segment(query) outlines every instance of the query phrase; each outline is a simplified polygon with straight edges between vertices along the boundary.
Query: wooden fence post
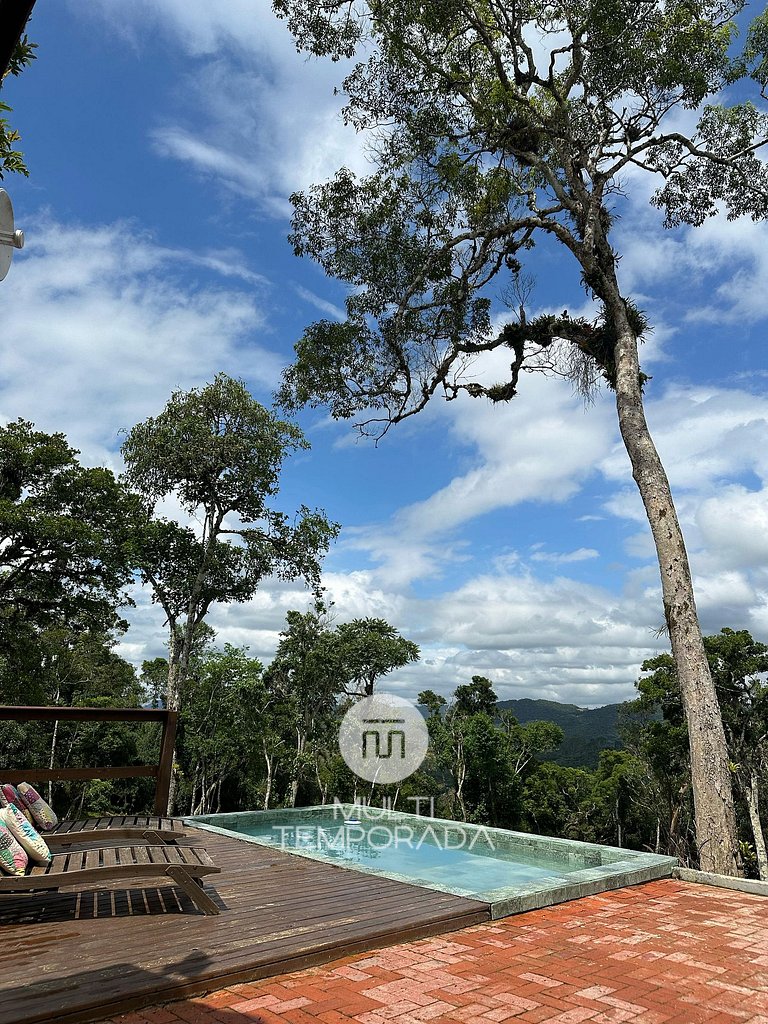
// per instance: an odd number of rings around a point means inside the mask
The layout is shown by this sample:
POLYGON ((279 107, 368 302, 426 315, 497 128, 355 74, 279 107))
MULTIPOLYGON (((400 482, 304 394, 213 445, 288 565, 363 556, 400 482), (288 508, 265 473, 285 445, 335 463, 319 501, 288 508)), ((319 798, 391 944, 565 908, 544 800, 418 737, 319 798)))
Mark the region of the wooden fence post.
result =
POLYGON ((178 718, 178 711, 166 711, 163 726, 156 787, 154 813, 160 815, 166 815, 168 811, 168 802, 171 778, 173 770, 173 756, 174 752, 178 718))

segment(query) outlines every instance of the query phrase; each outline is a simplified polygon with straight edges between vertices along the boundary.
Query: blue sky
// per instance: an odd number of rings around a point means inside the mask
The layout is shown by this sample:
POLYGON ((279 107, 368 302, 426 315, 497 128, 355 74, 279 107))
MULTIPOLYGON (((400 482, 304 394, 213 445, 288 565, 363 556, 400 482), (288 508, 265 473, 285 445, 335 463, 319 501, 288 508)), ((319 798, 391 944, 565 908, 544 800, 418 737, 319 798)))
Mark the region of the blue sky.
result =
MULTIPOLYGON (((343 306, 344 290, 289 249, 289 193, 330 176, 341 164, 365 170, 363 142, 341 124, 333 92, 344 67, 304 60, 264 0, 134 0, 128 5, 105 0, 38 0, 28 34, 39 44, 37 63, 2 90, 22 137, 31 177, 5 180, 28 243, 0 288, 4 333, 0 356, 0 418, 29 418, 42 429, 64 431, 86 461, 120 468, 119 431, 160 410, 172 390, 202 385, 220 370, 242 377, 265 405, 306 324, 343 306)), ((389 688, 410 696, 428 686, 445 693, 477 672, 490 676, 502 697, 543 697, 593 705, 631 697, 641 661, 660 649, 661 601, 648 529, 618 436, 610 393, 587 408, 565 382, 531 375, 512 404, 498 408, 470 400, 435 405, 373 446, 317 411, 301 415, 313 450, 293 459, 284 476, 280 506, 321 505, 344 529, 326 564, 325 582, 339 622, 365 614, 385 617, 423 647, 422 663, 391 678, 389 688)), ((656 325, 641 356, 653 379, 647 390, 647 415, 671 478, 689 546, 704 629, 743 628, 768 641, 768 401, 764 353, 768 314, 768 229, 762 223, 711 221, 697 231, 665 232, 647 201, 653 185, 633 176, 616 230, 623 283, 656 325)), ((253 654, 269 660, 288 609, 307 604, 301 587, 268 581, 251 604, 215 610, 211 618, 220 642, 249 645, 253 654)), ((536 309, 588 310, 574 267, 556 252, 543 250, 534 256, 536 309)), ((143 592, 120 649, 134 661, 163 653, 163 617, 143 592)))

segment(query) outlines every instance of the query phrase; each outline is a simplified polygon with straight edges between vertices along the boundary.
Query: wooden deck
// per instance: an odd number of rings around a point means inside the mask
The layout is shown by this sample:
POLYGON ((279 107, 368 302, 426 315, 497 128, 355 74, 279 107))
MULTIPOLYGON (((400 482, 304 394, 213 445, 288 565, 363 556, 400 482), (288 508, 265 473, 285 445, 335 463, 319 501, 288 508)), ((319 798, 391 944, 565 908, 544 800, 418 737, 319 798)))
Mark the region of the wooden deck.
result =
POLYGON ((489 905, 325 864, 191 828, 184 844, 203 843, 223 873, 212 876, 206 889, 221 906, 221 915, 209 918, 197 911, 182 891, 168 885, 125 888, 120 886, 0 899, 0 945, 3 969, 0 973, 0 1024, 71 1024, 102 1019, 124 1011, 328 961, 350 953, 405 940, 454 930, 489 919, 489 905))

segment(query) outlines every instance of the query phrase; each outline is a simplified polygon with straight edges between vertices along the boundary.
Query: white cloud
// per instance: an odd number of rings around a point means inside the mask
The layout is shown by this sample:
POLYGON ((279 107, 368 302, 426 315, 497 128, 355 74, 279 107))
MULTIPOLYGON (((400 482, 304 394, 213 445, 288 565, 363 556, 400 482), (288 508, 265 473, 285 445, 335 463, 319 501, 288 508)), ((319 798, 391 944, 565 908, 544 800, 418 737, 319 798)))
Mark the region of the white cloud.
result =
POLYGON ((699 229, 690 229, 686 234, 686 244, 690 252, 692 261, 696 261, 713 275, 717 273, 717 283, 712 282, 709 301, 695 306, 686 313, 686 320, 694 322, 736 324, 754 323, 768 316, 768 235, 765 224, 743 218, 732 222, 721 216, 707 221, 699 229))
POLYGON ((697 513, 697 522, 702 534, 702 541, 713 558, 723 564, 733 567, 746 568, 760 566, 768 567, 768 487, 753 492, 740 485, 732 485, 702 502, 697 513))
POLYGON ((192 165, 201 173, 217 176, 226 182, 233 189, 247 195, 262 191, 266 185, 264 173, 249 159, 221 149, 219 146, 208 143, 177 126, 170 126, 150 132, 156 150, 160 155, 174 158, 192 165))
POLYGON ((282 217, 289 213, 288 194, 330 177, 342 164, 362 173, 368 167, 361 137, 341 122, 339 97, 334 95, 351 63, 313 60, 297 53, 290 33, 272 12, 269 0, 227 0, 227 4, 215 4, 202 0, 138 0, 118 8, 108 0, 99 0, 84 11, 79 4, 76 9, 80 16, 92 17, 95 10, 111 31, 127 37, 140 54, 143 44, 159 30, 196 59, 194 72, 187 77, 183 91, 184 109, 160 114, 150 136, 159 154, 180 160, 207 177, 213 176, 227 188, 258 200, 266 212, 282 217))
POLYGON ((144 34, 160 29, 173 34, 190 56, 199 57, 212 55, 224 48, 248 54, 265 52, 287 33, 272 11, 270 0, 227 0, 227 4, 213 4, 206 0, 133 0, 130 5, 117 10, 112 0, 92 0, 84 13, 78 0, 69 3, 73 11, 82 16, 98 14, 111 29, 128 40, 137 50, 141 49, 144 34))
POLYGON ((749 612, 751 606, 757 603, 758 597, 755 590, 744 573, 732 570, 721 571, 714 574, 696 576, 696 590, 697 606, 703 622, 712 622, 715 617, 718 621, 710 627, 716 631, 724 625, 730 625, 735 621, 740 623, 749 612))
POLYGON ((666 333, 669 329, 665 320, 674 319, 676 332, 684 331, 684 324, 753 324, 768 317, 768 244, 765 224, 745 218, 730 221, 724 214, 707 220, 699 227, 664 228, 661 214, 648 205, 643 192, 633 198, 624 220, 619 223, 616 233, 621 260, 620 269, 622 285, 626 294, 633 294, 644 305, 643 298, 649 298, 651 319, 666 333))
POLYGON ((294 289, 299 297, 313 306, 320 311, 328 315, 341 322, 346 321, 346 311, 340 307, 318 296, 308 289, 299 285, 294 285, 294 289))
MULTIPOLYGON (((598 555, 593 547, 550 552, 551 539, 533 540, 526 560, 515 550, 500 551, 491 572, 467 563, 466 582, 446 586, 433 598, 418 596, 409 584, 433 575, 442 565, 468 558, 467 536, 461 529, 484 503, 450 505, 451 488, 441 488, 438 499, 407 506, 388 522, 344 532, 338 553, 361 548, 377 563, 373 568, 343 573, 332 553, 325 579, 339 622, 368 615, 385 618, 422 647, 422 661, 388 677, 385 687, 412 697, 427 687, 446 694, 476 673, 491 677, 501 698, 529 696, 593 705, 632 698, 642 661, 669 646, 656 632, 663 622, 658 570, 642 510, 643 527, 629 542, 640 564, 629 572, 621 566, 623 587, 616 592, 560 575, 553 580, 538 575, 538 566, 591 560, 598 555), (441 521, 434 510, 447 512, 441 521)), ((751 628, 759 638, 768 635, 768 558, 766 514, 768 487, 754 492, 739 484, 720 485, 729 463, 715 457, 722 450, 728 451, 733 472, 768 470, 763 461, 768 447, 768 424, 762 437, 739 427, 761 421, 762 401, 735 389, 671 390, 654 403, 660 443, 670 445, 674 431, 683 439, 698 438, 696 445, 671 456, 671 471, 686 481, 680 504, 688 536, 700 614, 705 632, 714 633, 724 625, 751 628), (686 462, 701 463, 702 473, 687 473, 686 462)), ((476 402, 465 409, 449 404, 442 413, 458 438, 473 440, 472 470, 479 480, 506 459, 513 460, 524 439, 547 462, 558 452, 563 478, 552 477, 553 467, 530 478, 526 486, 542 504, 584 484, 579 453, 592 452, 593 441, 574 432, 572 451, 560 430, 574 412, 558 384, 551 392, 534 385, 530 405, 494 433, 490 417, 499 413, 476 402), (542 437, 537 441, 524 430, 531 408, 538 413, 542 437)), ((252 603, 215 610, 211 618, 221 641, 249 644, 254 654, 269 661, 288 607, 306 607, 309 597, 298 587, 268 581, 252 603)), ((577 426, 601 437, 606 449, 616 442, 608 403, 605 410, 575 411, 577 426)), ((503 475, 504 490, 482 492, 492 509, 525 500, 503 475)), ((612 517, 634 521, 635 508, 610 498, 601 512, 607 531, 612 517)), ((619 470, 620 448, 600 462, 609 483, 622 485, 629 471, 619 470)))
MULTIPOLYGON (((576 494, 591 475, 597 462, 608 456, 615 434, 614 414, 610 402, 602 399, 588 409, 565 382, 534 375, 523 380, 519 396, 506 405, 492 405, 482 400, 461 398, 441 409, 440 416, 458 442, 472 453, 470 468, 428 498, 402 508, 390 524, 379 524, 346 534, 346 543, 367 551, 392 583, 403 585, 436 571, 442 563, 463 559, 462 540, 451 538, 460 527, 490 512, 528 502, 563 503, 576 494)), ((502 372, 497 357, 481 372, 492 380, 502 372)))
POLYGON ((204 281, 189 279, 189 266, 200 262, 225 273, 234 265, 229 253, 200 260, 196 255, 156 246, 151 237, 124 223, 90 228, 47 220, 29 231, 30 243, 13 267, 13 289, 3 292, 4 345, 0 357, 0 417, 6 420, 21 416, 50 431, 64 430, 87 461, 113 462, 119 431, 160 410, 174 389, 200 386, 222 370, 247 379, 253 385, 271 388, 278 378, 282 361, 253 340, 265 321, 252 284, 260 281, 241 267, 228 275, 249 280, 248 292, 222 286, 207 273, 204 281))
MULTIPOLYGON (((645 406, 649 425, 664 465, 674 488, 690 488, 700 492, 720 481, 752 469, 768 478, 768 398, 740 389, 711 386, 672 384, 656 395, 646 397, 645 406)), ((600 469, 609 480, 624 481, 628 474, 628 462, 623 446, 617 444, 610 456, 602 461, 600 469)))
POLYGON ((573 551, 565 553, 549 552, 538 550, 531 555, 531 560, 556 564, 565 564, 579 562, 594 559, 599 557, 599 553, 596 549, 582 547, 573 551))
MULTIPOLYGON (((529 696, 593 705, 631 698, 641 662, 664 648, 665 643, 653 635, 658 616, 652 591, 619 599, 600 588, 561 578, 545 583, 525 569, 485 574, 433 600, 421 600, 383 585, 375 572, 326 573, 324 580, 336 623, 366 616, 385 618, 422 647, 421 662, 389 675, 381 687, 412 697, 427 687, 446 694, 476 673, 491 677, 501 699, 529 696)), ((307 609, 312 601, 303 586, 269 579, 249 603, 216 607, 208 619, 217 632, 217 643, 249 647, 251 655, 268 664, 273 655, 289 608, 307 609)), ((152 603, 147 589, 136 592, 137 608, 129 613, 132 627, 119 650, 134 662, 165 654, 166 633, 160 609, 152 603)))

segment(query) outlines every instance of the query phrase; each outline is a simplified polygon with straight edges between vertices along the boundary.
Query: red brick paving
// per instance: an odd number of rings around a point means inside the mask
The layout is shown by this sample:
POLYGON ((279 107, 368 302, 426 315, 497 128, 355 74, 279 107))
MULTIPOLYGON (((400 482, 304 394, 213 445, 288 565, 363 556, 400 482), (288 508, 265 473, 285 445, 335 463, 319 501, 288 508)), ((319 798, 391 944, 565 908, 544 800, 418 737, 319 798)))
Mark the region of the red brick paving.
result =
POLYGON ((347 958, 325 966, 225 989, 185 1001, 119 1016, 104 1024, 395 1024, 486 1024, 554 1022, 562 1024, 639 1022, 653 1024, 768 1024, 768 901, 763 897, 666 880, 575 901, 456 932, 347 958))

